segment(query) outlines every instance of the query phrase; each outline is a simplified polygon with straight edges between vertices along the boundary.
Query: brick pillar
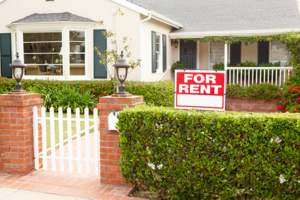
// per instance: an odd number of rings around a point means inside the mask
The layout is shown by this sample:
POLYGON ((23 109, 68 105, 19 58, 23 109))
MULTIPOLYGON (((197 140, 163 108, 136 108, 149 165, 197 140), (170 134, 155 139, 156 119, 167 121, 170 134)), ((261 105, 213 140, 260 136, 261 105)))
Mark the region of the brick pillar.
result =
MULTIPOLYGON (((33 94, 28 92, 16 93, 11 92, 7 94, 0 95, 0 172, 5 172, 15 174, 27 175, 30 171, 34 170, 34 161, 33 138, 33 107, 37 106, 40 114, 40 109, 44 99, 41 99, 41 94, 33 94)), ((41 127, 38 129, 41 130, 41 127)), ((41 146, 41 143, 38 145, 41 146)))
POLYGON ((126 106, 130 107, 134 107, 137 105, 144 105, 143 96, 134 96, 130 94, 128 95, 113 95, 99 98, 99 102, 97 107, 100 111, 100 168, 101 172, 100 177, 100 182, 106 184, 125 185, 125 181, 124 181, 121 173, 120 172, 120 167, 115 164, 120 161, 121 150, 118 146, 119 134, 116 130, 108 130, 108 116, 113 110, 118 111, 123 110, 126 106))

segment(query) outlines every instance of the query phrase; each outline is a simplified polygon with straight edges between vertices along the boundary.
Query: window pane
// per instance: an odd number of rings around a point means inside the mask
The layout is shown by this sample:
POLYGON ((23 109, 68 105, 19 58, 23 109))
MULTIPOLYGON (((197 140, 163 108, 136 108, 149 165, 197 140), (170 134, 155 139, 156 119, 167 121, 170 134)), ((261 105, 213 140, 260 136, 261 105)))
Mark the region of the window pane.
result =
POLYGON ((85 65, 83 64, 81 65, 70 65, 70 75, 85 75, 85 65))
POLYGON ((158 43, 156 46, 156 51, 160 52, 160 45, 158 43))
POLYGON ((284 63, 288 62, 289 57, 289 53, 288 52, 285 48, 285 44, 280 43, 282 42, 276 41, 275 42, 271 42, 271 62, 279 62, 277 61, 286 62, 284 63))
POLYGON ((24 53, 43 53, 47 52, 49 53, 53 52, 56 53, 60 53, 62 45, 62 43, 60 42, 58 43, 24 43, 24 53))
POLYGON ((25 33, 23 34, 23 38, 24 42, 29 42, 36 41, 34 42, 45 41, 62 41, 62 33, 60 32, 56 32, 52 33, 25 33))
POLYGON ((37 64, 46 64, 44 63, 53 64, 62 64, 62 56, 61 56, 58 54, 35 54, 29 54, 31 55, 25 54, 24 56, 24 60, 25 64, 34 64, 34 57, 37 64))
POLYGON ((83 42, 70 42, 70 52, 80 52, 85 53, 85 43, 83 42))
POLYGON ((70 41, 85 41, 85 31, 70 31, 70 41))
POLYGON ((63 75, 63 66, 61 65, 53 65, 49 64, 51 65, 30 65, 26 66, 25 71, 25 75, 40 76, 46 76, 48 75, 59 76, 63 75))
POLYGON ((70 54, 70 63, 73 64, 84 64, 85 62, 85 54, 70 54))
POLYGON ((160 35, 156 35, 156 43, 160 43, 160 35))

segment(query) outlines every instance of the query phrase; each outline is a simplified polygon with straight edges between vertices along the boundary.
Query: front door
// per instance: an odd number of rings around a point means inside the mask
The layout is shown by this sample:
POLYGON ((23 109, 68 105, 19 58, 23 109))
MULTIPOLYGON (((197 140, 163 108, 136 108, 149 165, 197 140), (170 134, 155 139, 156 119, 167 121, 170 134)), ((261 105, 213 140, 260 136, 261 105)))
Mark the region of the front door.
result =
POLYGON ((196 57, 197 47, 196 42, 192 41, 189 41, 185 42, 182 40, 180 40, 180 61, 181 61, 185 62, 188 67, 188 69, 196 69, 196 57))
POLYGON ((1 70, 1 76, 4 77, 12 78, 12 69, 8 66, 10 65, 12 61, 11 50, 11 35, 10 33, 6 33, 4 34, 0 34, 0 46, 1 70))

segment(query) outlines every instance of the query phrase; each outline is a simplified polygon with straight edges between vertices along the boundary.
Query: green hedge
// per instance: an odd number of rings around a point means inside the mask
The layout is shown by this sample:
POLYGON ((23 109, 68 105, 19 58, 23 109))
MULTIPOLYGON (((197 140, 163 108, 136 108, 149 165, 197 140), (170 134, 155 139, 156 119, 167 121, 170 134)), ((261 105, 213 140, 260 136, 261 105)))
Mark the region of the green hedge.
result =
POLYGON ((242 194, 261 199, 300 199, 300 193, 300 114, 247 114, 231 112, 203 112, 176 110, 170 108, 152 107, 137 107, 133 109, 126 109, 118 115, 118 130, 121 135, 119 145, 122 150, 121 161, 121 172, 126 181, 139 186, 145 187, 162 195, 174 199, 234 199, 233 195, 242 194))
MULTIPOLYGON (((23 89, 29 91, 33 88, 44 88, 44 93, 48 94, 53 92, 55 96, 55 91, 62 90, 63 87, 77 88, 83 95, 86 91, 90 91, 90 94, 94 96, 96 102, 99 97, 114 94, 115 90, 112 82, 106 80, 100 81, 96 80, 90 81, 65 81, 37 80, 23 80, 21 81, 23 89)), ((148 104, 158 106, 173 107, 174 89, 174 83, 171 81, 147 82, 130 81, 126 81, 125 83, 127 91, 135 95, 144 95, 144 101, 148 104)), ((2 94, 15 89, 16 80, 0 77, 0 94, 2 94)), ((47 105, 52 105, 56 99, 55 97, 51 98, 47 97, 45 95, 41 98, 47 98, 47 105)))

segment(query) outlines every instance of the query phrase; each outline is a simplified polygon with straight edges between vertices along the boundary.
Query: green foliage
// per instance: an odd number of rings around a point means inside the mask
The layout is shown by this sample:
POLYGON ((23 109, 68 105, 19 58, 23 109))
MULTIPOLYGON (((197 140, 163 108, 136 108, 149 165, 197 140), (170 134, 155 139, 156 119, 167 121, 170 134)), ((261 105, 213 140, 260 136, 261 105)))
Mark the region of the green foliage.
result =
MULTIPOLYGON (((256 64, 255 62, 247 61, 245 62, 239 63, 236 65, 235 66, 228 63, 227 67, 280 67, 281 62, 280 61, 275 63, 268 63, 256 64)), ((217 63, 212 66, 213 69, 216 70, 224 70, 224 63, 220 62, 221 63, 217 63)))
POLYGON ((284 112, 289 112, 293 113, 300 112, 300 71, 299 69, 295 69, 290 75, 289 79, 285 82, 280 95, 282 96, 282 100, 279 102, 281 105, 281 107, 278 107, 284 112))
POLYGON ((246 87, 239 85, 241 84, 227 85, 226 90, 226 96, 232 98, 239 98, 244 97, 248 99, 263 99, 264 101, 268 101, 275 98, 280 98, 280 93, 281 91, 278 86, 270 84, 271 83, 263 83, 259 85, 255 84, 250 84, 250 86, 246 87))
POLYGON ((171 69, 174 73, 176 69, 187 69, 188 68, 185 62, 181 61, 178 61, 174 63, 173 64, 171 69))
POLYGON ((144 101, 148 104, 155 105, 153 106, 173 107, 174 105, 174 83, 171 81, 148 82, 128 81, 126 81, 125 84, 126 87, 126 91, 132 94, 137 95, 143 95, 144 97, 144 101))
POLYGON ((168 198, 175 199, 208 199, 235 199, 234 195, 241 194, 250 195, 252 199, 270 199, 295 200, 300 198, 299 184, 300 176, 300 114, 250 114, 230 112, 203 112, 176 110, 170 108, 152 107, 137 107, 133 109, 126 109, 118 114, 118 131, 121 135, 119 144, 122 151, 121 160, 121 172, 126 181, 138 186, 146 187, 149 191, 154 191, 168 198))
POLYGON ((44 98, 44 103, 43 105, 48 111, 52 106, 56 112, 59 109, 57 108, 62 107, 64 112, 65 111, 66 111, 69 106, 75 113, 77 107, 78 108, 79 108, 82 114, 85 108, 93 109, 94 107, 97 103, 98 102, 96 98, 91 94, 90 90, 88 90, 81 92, 80 89, 75 87, 71 88, 67 85, 64 85, 59 91, 55 88, 48 88, 46 89, 41 86, 33 87, 35 88, 30 88, 30 92, 35 93, 41 93, 41 98, 44 98))
MULTIPOLYGON (((90 81, 70 81, 36 80, 21 80, 22 86, 25 90, 37 93, 41 93, 44 100, 44 106, 48 108, 52 106, 55 108, 58 103, 54 103, 60 101, 58 96, 63 88, 76 88, 77 94, 87 95, 85 91, 90 91, 90 96, 92 96, 94 102, 98 102, 99 97, 109 95, 115 93, 114 86, 112 81, 96 81, 98 80, 90 81)), ((174 93, 174 83, 171 81, 147 82, 130 81, 126 81, 125 83, 127 91, 134 95, 143 95, 145 103, 157 106, 173 107, 174 93)), ((0 77, 0 91, 11 91, 15 89, 16 80, 5 78, 0 77)), ((93 108, 96 104, 95 105, 88 108, 93 108)), ((62 104, 57 106, 63 106, 62 104)))

